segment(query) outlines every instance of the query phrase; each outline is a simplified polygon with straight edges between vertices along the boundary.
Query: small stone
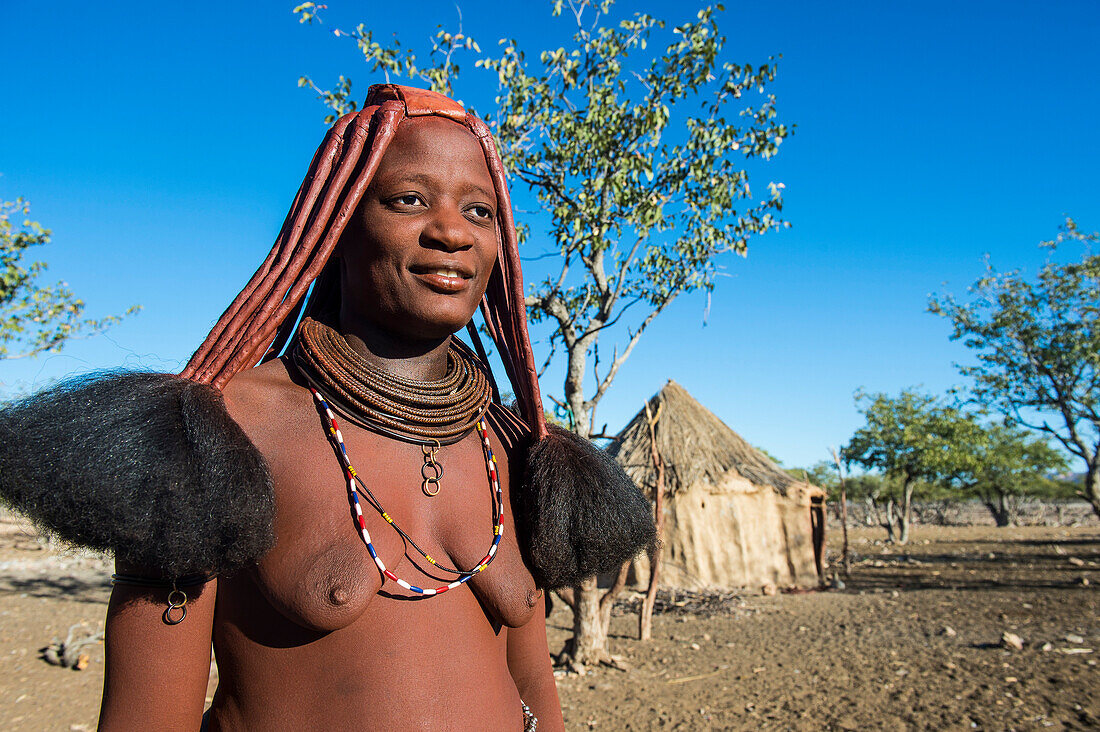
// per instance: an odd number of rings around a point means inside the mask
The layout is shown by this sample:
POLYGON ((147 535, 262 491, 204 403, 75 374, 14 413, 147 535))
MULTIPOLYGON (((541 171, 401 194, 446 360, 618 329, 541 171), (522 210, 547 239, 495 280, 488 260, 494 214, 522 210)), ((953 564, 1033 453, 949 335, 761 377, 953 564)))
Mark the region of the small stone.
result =
POLYGON ((692 642, 694 643, 691 643, 690 648, 693 650, 700 650, 700 645, 697 643, 692 642))
POLYGON ((1018 682, 1018 678, 1013 676, 1009 676, 1005 677, 1005 682, 1008 683, 1016 683, 1018 682))
POLYGON ((768 583, 764 585, 761 589, 761 593, 765 596, 774 596, 778 593, 778 588, 773 584, 768 583))
POLYGON ((1069 557, 1068 562, 1074 566, 1080 567, 1084 566, 1085 562, 1081 559, 1077 557, 1069 557))
POLYGON ((90 661, 90 656, 87 654, 80 654, 74 664, 73 669, 77 671, 81 671, 85 669, 88 665, 90 661))
POLYGON ((1075 644, 1080 644, 1084 643, 1084 638, 1078 634, 1070 633, 1064 637, 1067 642, 1075 644))
POLYGON ((1023 649, 1024 641, 1019 635, 1006 631, 1002 633, 1001 640, 1001 644, 1006 648, 1018 651, 1023 649))
POLYGON ((949 637, 957 637, 957 631, 950 626, 944 626, 941 631, 941 635, 949 637))
POLYGON ((1086 577, 1082 577, 1080 580, 1080 584, 1083 586, 1089 586, 1090 582, 1090 580, 1086 577))
POLYGON ((1045 642, 1041 647, 1041 651, 1045 652, 1049 652, 1053 649, 1053 645, 1049 642, 1045 642))

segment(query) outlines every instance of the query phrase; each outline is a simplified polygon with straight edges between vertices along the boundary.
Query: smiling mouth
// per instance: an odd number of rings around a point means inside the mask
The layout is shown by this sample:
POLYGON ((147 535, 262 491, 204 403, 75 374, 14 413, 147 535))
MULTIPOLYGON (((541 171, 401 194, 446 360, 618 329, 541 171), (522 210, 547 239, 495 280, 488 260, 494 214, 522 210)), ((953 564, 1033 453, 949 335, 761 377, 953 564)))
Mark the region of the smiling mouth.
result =
POLYGON ((455 293, 465 289, 473 278, 473 273, 452 267, 444 266, 415 266, 410 268, 411 272, 432 289, 444 293, 455 293))

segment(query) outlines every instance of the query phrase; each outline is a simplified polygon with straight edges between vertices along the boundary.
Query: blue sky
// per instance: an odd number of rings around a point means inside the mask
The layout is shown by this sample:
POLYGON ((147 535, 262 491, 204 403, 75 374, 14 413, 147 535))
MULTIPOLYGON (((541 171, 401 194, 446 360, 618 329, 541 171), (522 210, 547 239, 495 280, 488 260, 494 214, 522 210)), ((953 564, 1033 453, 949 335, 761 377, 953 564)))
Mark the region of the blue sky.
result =
MULTIPOLYGON (((962 382, 951 364, 968 358, 944 322, 924 312, 929 292, 960 292, 981 274, 986 252, 997 267, 1035 270, 1047 256, 1036 244, 1053 236, 1067 213, 1088 230, 1100 229, 1100 93, 1100 7, 1091 2, 833 3, 729 3, 720 20, 730 60, 755 63, 782 53, 775 92, 782 119, 798 127, 772 164, 754 170, 754 189, 782 180, 790 229, 750 241, 748 258, 728 258, 704 325, 705 297, 685 296, 654 323, 601 405, 597 420, 615 432, 669 377, 679 382, 741 434, 793 466, 825 459, 828 445, 843 444, 861 422, 851 396, 857 388, 893 392, 917 384, 937 393, 962 382)), ((288 3, 166 4, 6 3, 0 25, 0 64, 8 73, 0 124, 0 199, 29 198, 34 218, 53 230, 54 242, 39 254, 50 263, 49 278, 67 280, 96 317, 142 303, 144 311, 102 337, 74 343, 60 355, 0 363, 3 392, 27 391, 72 373, 118 365, 177 370, 268 250, 324 129, 321 103, 296 83, 303 73, 327 87, 342 73, 352 77, 359 96, 371 82, 354 46, 328 31, 362 22, 384 38, 396 31, 407 45, 426 43, 438 22, 454 28, 458 14, 450 1, 399 5, 330 0, 325 26, 299 26, 288 3)), ((531 52, 561 44, 570 28, 549 16, 549 4, 462 3, 463 28, 488 50, 500 37, 515 37, 531 52)), ((645 10, 678 24, 695 13, 686 3, 620 2, 617 13, 645 10)), ((483 109, 492 95, 491 80, 466 69, 460 95, 483 109)), ((560 371, 543 382, 544 391, 561 393, 560 371)))

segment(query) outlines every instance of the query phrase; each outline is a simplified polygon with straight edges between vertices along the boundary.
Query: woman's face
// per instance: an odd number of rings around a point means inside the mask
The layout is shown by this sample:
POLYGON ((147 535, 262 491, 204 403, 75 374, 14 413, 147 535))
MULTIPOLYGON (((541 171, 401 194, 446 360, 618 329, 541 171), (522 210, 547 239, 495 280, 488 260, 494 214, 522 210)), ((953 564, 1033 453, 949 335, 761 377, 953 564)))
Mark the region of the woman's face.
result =
POLYGON ((341 325, 354 330, 357 323, 367 324, 401 339, 437 340, 457 331, 470 320, 482 297, 497 256, 497 199, 480 143, 464 126, 444 118, 424 117, 403 120, 383 157, 373 179, 340 242, 341 272, 341 325))

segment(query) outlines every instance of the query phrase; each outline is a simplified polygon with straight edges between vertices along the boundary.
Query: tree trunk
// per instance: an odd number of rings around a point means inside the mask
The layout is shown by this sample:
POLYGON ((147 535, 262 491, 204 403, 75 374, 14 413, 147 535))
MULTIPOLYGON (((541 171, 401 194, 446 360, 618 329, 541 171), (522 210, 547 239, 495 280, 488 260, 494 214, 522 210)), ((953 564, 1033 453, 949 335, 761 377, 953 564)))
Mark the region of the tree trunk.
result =
MULTIPOLYGON (((661 559, 661 545, 659 541, 649 553, 650 576, 646 594, 642 602, 639 617, 639 640, 650 640, 652 636, 652 618, 658 586, 659 574, 661 559)), ((662 535, 658 527, 658 538, 662 535)))
POLYGON ((850 576, 850 556, 848 530, 848 518, 847 511, 846 490, 842 486, 840 495, 841 515, 841 519, 843 534, 842 559, 842 565, 845 576, 850 576))
POLYGON ((846 484, 839 455, 835 449, 830 448, 831 452, 838 475, 840 494, 840 520, 843 532, 842 565, 845 576, 850 576, 850 558, 848 528, 848 517, 846 493, 846 484))
POLYGON ((898 516, 898 521, 899 535, 897 541, 898 544, 904 545, 908 543, 910 535, 910 529, 912 514, 912 498, 914 487, 913 481, 907 481, 903 487, 903 504, 898 516))
POLYGON ((895 521, 894 510, 895 503, 893 498, 888 498, 885 513, 885 519, 881 525, 887 530, 887 541, 893 544, 896 540, 895 536, 894 521, 895 521))
MULTIPOLYGON (((558 661, 579 672, 587 665, 594 665, 608 660, 607 647, 607 624, 602 622, 601 603, 603 592, 599 589, 597 577, 592 577, 572 589, 573 602, 571 606, 573 613, 573 636, 568 640, 558 661)), ((591 416, 584 405, 583 390, 583 377, 586 361, 586 345, 577 343, 568 350, 567 374, 564 385, 564 395, 572 416, 572 431, 585 440, 591 434, 590 425, 591 416)))
POLYGON ((609 633, 609 629, 611 614, 615 601, 625 586, 630 567, 633 559, 624 562, 613 585, 600 599, 600 617, 605 640, 605 661, 607 657, 606 650, 606 639, 609 633))
POLYGON ((997 527, 1006 527, 1010 525, 1010 510, 1004 493, 998 491, 995 496, 989 492, 982 491, 979 496, 982 503, 990 513, 994 520, 997 527))
POLYGON ((567 654, 572 666, 596 665, 607 659, 607 628, 602 621, 600 603, 602 592, 598 586, 597 579, 593 577, 584 581, 574 589, 575 604, 574 611, 573 637, 567 645, 567 654))
POLYGON ((882 525, 882 523, 878 506, 876 499, 868 495, 865 499, 866 507, 865 525, 869 526, 878 525, 882 525))
POLYGON ((650 575, 646 595, 641 604, 639 615, 639 640, 650 640, 652 631, 652 617, 658 585, 661 561, 664 519, 664 464, 656 443, 656 425, 662 407, 658 405, 657 415, 651 415, 648 400, 645 404, 650 440, 651 456, 656 476, 654 491, 654 501, 656 536, 656 542, 649 553, 650 575))
POLYGON ((1088 465, 1085 477, 1085 497, 1091 504, 1096 515, 1100 518, 1100 461, 1094 461, 1088 465))
POLYGON ((993 518, 996 526, 1001 528, 1009 526, 1009 522, 1007 517, 1003 495, 997 502, 989 498, 983 498, 982 502, 993 518))
POLYGON ((586 439, 592 434, 591 423, 594 416, 586 406, 583 391, 583 385, 587 359, 587 350, 591 344, 593 336, 589 336, 575 342, 568 350, 567 371, 564 387, 564 397, 572 416, 571 430, 579 436, 586 439))
POLYGON ((1004 523, 999 525, 1007 527, 1010 526, 1018 525, 1020 501, 1016 498, 1005 493, 1000 493, 999 498, 999 506, 1003 519, 1004 523))
POLYGON ((585 666, 601 664, 622 668, 621 664, 610 656, 607 649, 607 642, 611 613, 615 600, 625 585, 630 565, 629 561, 623 564, 613 586, 605 592, 599 588, 597 577, 589 578, 573 589, 573 636, 567 643, 558 662, 569 666, 576 671, 581 671, 585 666))

